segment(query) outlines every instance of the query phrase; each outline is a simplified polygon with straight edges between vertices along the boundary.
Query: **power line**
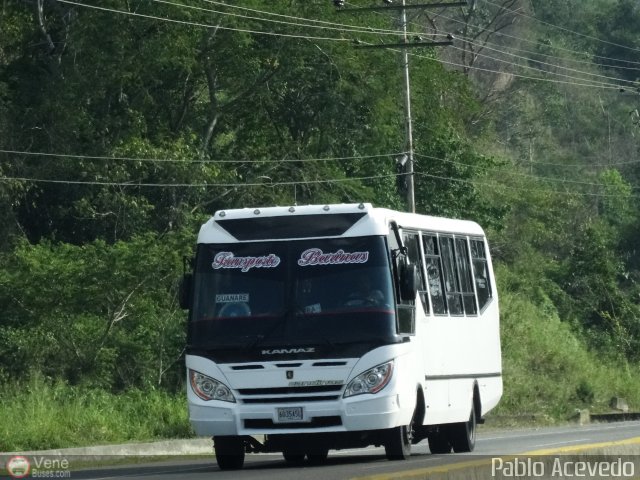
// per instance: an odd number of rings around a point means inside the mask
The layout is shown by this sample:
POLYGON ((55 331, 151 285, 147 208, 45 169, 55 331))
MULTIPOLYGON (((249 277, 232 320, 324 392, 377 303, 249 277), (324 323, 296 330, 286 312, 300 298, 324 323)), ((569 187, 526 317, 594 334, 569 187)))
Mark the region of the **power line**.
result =
MULTIPOLYGON (((567 184, 598 187, 607 187, 606 184, 563 179, 559 178, 541 176, 512 171, 507 168, 500 170, 508 175, 509 175, 533 179, 538 181, 567 184)), ((463 163, 431 156, 422 154, 416 154, 418 157, 431 159, 446 163, 449 163, 458 166, 462 166, 477 169, 483 168, 482 166, 463 163)), ((640 189, 639 187, 629 185, 630 188, 635 190, 640 189)))
POLYGON ((506 73, 514 77, 530 80, 569 85, 612 90, 620 90, 621 87, 617 86, 609 86, 605 84, 598 85, 591 83, 585 83, 565 81, 561 80, 523 75, 515 73, 496 70, 474 66, 469 66, 454 62, 452 62, 440 59, 436 59, 418 54, 409 54, 416 57, 425 59, 431 61, 436 61, 443 64, 477 71, 481 71, 491 73, 502 74, 506 73))
POLYGON ((107 12, 114 13, 160 21, 191 26, 223 30, 262 35, 301 39, 330 41, 349 42, 353 41, 353 39, 331 37, 320 37, 297 34, 290 34, 267 31, 263 31, 228 27, 217 25, 206 24, 197 22, 186 21, 169 18, 137 13, 138 12, 128 12, 120 10, 86 4, 69 0, 58 0, 58 2, 77 6, 107 12))
POLYGON ((534 20, 547 26, 569 33, 585 38, 591 39, 601 43, 607 44, 636 52, 640 52, 640 50, 635 48, 624 45, 611 42, 589 35, 574 31, 567 28, 556 25, 550 23, 536 18, 536 17, 509 9, 505 7, 496 4, 488 0, 482 0, 487 4, 495 6, 505 11, 534 20))
MULTIPOLYGON (((230 9, 237 9, 254 13, 258 13, 266 15, 297 20, 302 20, 314 23, 349 28, 362 28, 353 25, 320 20, 281 14, 239 6, 227 4, 226 3, 212 0, 201 0, 207 3, 223 6, 230 9)), ((368 32, 378 33, 379 32, 387 32, 395 34, 401 34, 401 32, 396 30, 392 30, 373 28, 367 28, 368 32)))
MULTIPOLYGON (((278 182, 230 183, 166 183, 124 182, 71 180, 61 180, 41 178, 15 177, 0 177, 0 181, 19 181, 39 183, 108 186, 139 187, 156 187, 163 188, 178 187, 203 188, 220 187, 228 188, 260 186, 274 187, 290 185, 346 182, 354 180, 366 180, 404 176, 406 174, 388 174, 375 176, 353 177, 338 179, 278 182)), ((606 187, 607 185, 599 183, 585 182, 554 178, 509 171, 509 175, 532 179, 539 181, 598 187, 606 187)), ((23 153, 29 155, 36 155, 84 159, 113 160, 115 157, 100 157, 96 156, 88 157, 80 155, 53 154, 0 150, 5 153, 23 153)), ((417 157, 430 159, 459 166, 477 169, 483 168, 482 166, 464 163, 424 154, 414 153, 417 157)), ((124 157, 119 157, 118 160, 145 161, 159 161, 156 159, 143 159, 124 157)), ((423 176, 460 181, 464 180, 450 177, 438 177, 422 172, 423 176)), ((361 157, 336 157, 332 159, 319 159, 322 160, 333 160, 352 159, 361 157)), ((390 157, 389 153, 370 157, 390 157)), ((160 161, 176 162, 180 160, 164 159, 160 161)), ((197 159, 195 163, 201 163, 197 159)), ((640 163, 639 160, 632 163, 640 163)), ((636 189, 640 187, 630 187, 636 189)))
POLYGON ((128 182, 90 181, 78 180, 65 180, 38 178, 0 176, 0 182, 14 181, 19 182, 46 183, 55 184, 78 185, 103 186, 134 187, 176 188, 222 188, 261 187, 274 187, 296 185, 344 183, 355 181, 361 181, 391 178, 399 176, 404 174, 387 174, 372 176, 339 178, 320 180, 312 180, 273 182, 233 183, 162 183, 128 182))
MULTIPOLYGON (((486 58, 502 63, 526 69, 533 70, 543 73, 580 81, 592 82, 593 86, 612 86, 616 88, 628 88, 636 85, 636 82, 628 80, 618 79, 614 77, 609 77, 560 66, 532 59, 511 54, 512 56, 545 65, 580 73, 584 75, 596 77, 633 84, 628 86, 621 85, 617 85, 613 83, 599 81, 581 77, 549 71, 529 65, 525 65, 508 61, 492 56, 480 53, 472 52, 474 56, 486 58)), ((462 51, 463 49, 454 45, 452 48, 456 50, 462 51)))
MULTIPOLYGON (((633 85, 637 85, 636 81, 627 80, 614 77, 610 77, 605 75, 597 74, 564 66, 554 63, 545 62, 532 57, 521 56, 501 49, 491 47, 486 44, 477 42, 475 40, 464 37, 459 37, 470 44, 478 47, 481 49, 485 49, 506 55, 540 64, 590 76, 598 77, 616 81, 625 82, 633 85)), ((500 59, 479 53, 475 52, 469 52, 475 56, 480 56, 500 61, 500 59)), ((533 55, 538 55, 534 52, 527 52, 533 55)), ((453 48, 460 50, 463 49, 454 46, 453 48)), ((600 64, 591 63, 595 66, 600 66, 600 64)), ((552 57, 560 60, 562 59, 559 57, 552 57)), ((636 70, 640 70, 640 69, 633 69, 636 70)))
MULTIPOLYGON (((488 55, 472 52, 474 56, 479 56, 495 60, 495 61, 518 67, 532 70, 551 75, 577 80, 577 82, 564 81, 539 77, 535 77, 497 70, 480 67, 466 65, 416 54, 408 54, 420 58, 424 58, 441 63, 466 69, 501 74, 506 73, 515 77, 526 79, 578 86, 612 89, 623 91, 629 87, 637 85, 637 82, 592 73, 539 61, 531 58, 523 57, 503 52, 508 55, 512 55, 521 58, 538 63, 580 73, 589 76, 593 76, 633 84, 628 86, 598 81, 550 71, 535 67, 512 62, 488 55)), ((360 42, 368 46, 385 46, 364 42, 360 42)), ((400 49, 386 48, 389 50, 398 53, 402 53, 400 49)), ((461 50, 463 48, 451 45, 452 49, 461 50)))
POLYGON ((397 152, 385 154, 353 156, 339 157, 313 158, 300 158, 292 159, 288 158, 280 159, 263 159, 259 160, 237 159, 231 160, 227 159, 221 160, 193 159, 144 158, 130 157, 98 156, 74 154, 20 151, 0 149, 0 153, 16 155, 35 156, 78 159, 85 160, 101 160, 106 161, 110 160, 119 161, 167 163, 213 164, 221 164, 230 163, 234 164, 243 163, 273 163, 322 162, 371 159, 376 158, 395 158, 404 152, 397 152))
POLYGON ((434 175, 422 172, 415 172, 416 175, 445 181, 463 183, 473 185, 479 185, 484 187, 488 187, 494 190, 497 188, 503 188, 515 191, 536 192, 568 196, 598 197, 609 198, 631 198, 635 199, 640 198, 640 195, 626 195, 584 192, 571 192, 546 189, 532 188, 522 188, 491 182, 484 182, 476 180, 471 180, 442 176, 434 175))
MULTIPOLYGON (((606 64, 601 64, 590 61, 582 61, 575 59, 566 58, 537 52, 533 52, 513 47, 508 47, 512 49, 524 51, 535 55, 546 56, 581 63, 587 63, 599 66, 617 68, 623 68, 636 70, 640 69, 635 67, 625 67, 606 64)), ((540 45, 539 41, 534 41, 524 38, 508 34, 499 31, 489 32, 496 36, 500 36, 526 43, 536 45, 540 45)), ((609 57, 591 54, 588 54, 591 57, 603 60, 607 60, 635 65, 640 65, 640 62, 609 57)), ((574 50, 554 45, 554 49, 582 56, 587 55, 586 52, 574 50)), ((466 24, 464 21, 446 16, 440 13, 438 13, 433 16, 464 25, 466 24)), ((486 44, 502 46, 498 44, 490 42, 486 42, 486 44)))
MULTIPOLYGON (((372 29, 342 24, 331 24, 338 26, 322 25, 318 25, 311 23, 297 23, 280 20, 251 16, 227 12, 190 5, 180 4, 166 0, 153 0, 154 2, 173 6, 181 8, 192 9, 220 15, 272 23, 291 26, 311 28, 338 31, 345 33, 360 33, 382 35, 402 36, 402 32, 398 31, 378 29, 372 29)), ((288 16, 288 18, 310 22, 314 22, 314 20, 308 19, 301 17, 294 17, 288 16)), ((270 13, 258 10, 251 10, 263 14, 268 14, 270 13)), ((210 2, 214 4, 219 2, 210 2)))
MULTIPOLYGON (((192 26, 233 31, 247 33, 313 40, 342 41, 353 41, 352 39, 329 37, 320 37, 314 36, 262 31, 236 28, 179 20, 168 18, 142 14, 134 12, 127 12, 120 10, 84 4, 70 0, 57 0, 63 3, 84 7, 101 11, 138 17, 167 22, 192 26)), ((511 73, 512 76, 526 79, 579 86, 592 87, 608 89, 618 89, 621 87, 573 82, 533 77, 511 73)), ((436 60, 436 61, 453 66, 492 73, 505 73, 500 71, 472 66, 471 67, 453 62, 449 62, 444 60, 436 60)), ((414 54, 409 54, 421 58, 426 58, 433 61, 434 59, 414 54)))
POLYGON ((622 166, 635 165, 640 164, 640 160, 631 160, 624 162, 615 162, 603 164, 576 164, 578 163, 570 164, 553 163, 541 162, 527 162, 527 165, 551 166, 556 167, 568 167, 575 168, 573 167, 596 168, 604 168, 622 166))
MULTIPOLYGON (((398 30, 390 30, 367 27, 365 30, 358 26, 341 23, 330 22, 308 18, 289 15, 284 15, 266 11, 231 5, 211 0, 201 0, 209 3, 226 7, 266 15, 270 15, 295 20, 301 22, 312 22, 308 23, 275 22, 287 25, 310 27, 311 28, 329 28, 323 25, 330 25, 340 28, 331 28, 338 31, 374 34, 395 35, 402 35, 402 32, 398 30), (322 25, 313 25, 317 23, 322 25)), ((487 46, 488 45, 499 45, 489 42, 480 44, 472 39, 462 36, 460 38, 471 44, 480 46, 484 48, 508 55, 542 64, 591 76, 601 77, 606 79, 623 81, 634 84, 632 80, 624 80, 612 77, 586 72, 556 64, 543 62, 529 57, 521 56, 498 49, 487 46)), ((238 17, 263 21, 275 21, 258 17, 252 17, 241 15, 224 13, 217 10, 202 9, 203 10, 218 13, 224 15, 233 15, 238 17)), ((549 57, 559 59, 561 58, 556 56, 522 50, 533 55, 549 57)), ((587 61, 571 60, 580 63, 585 63, 600 66, 611 66, 587 61)), ((459 23, 465 23, 438 13, 439 17, 459 23)), ((167 3, 182 7, 188 7, 188 6, 177 4, 163 0, 153 0, 162 3, 167 3)), ((428 35, 445 37, 445 34, 432 33, 428 35)), ((609 60, 620 61, 614 58, 602 57, 609 60)), ((640 70, 632 67, 621 67, 629 69, 640 70)), ((200 7, 189 7, 200 9, 200 7)), ((495 58, 491 57, 484 55, 488 58, 495 58)))
MULTIPOLYGON (((612 167, 633 165, 640 164, 640 160, 632 160, 624 162, 617 162, 602 164, 583 164, 575 163, 571 164, 561 163, 534 162, 527 162, 527 166, 531 165, 534 166, 547 166, 560 167, 583 168, 603 168, 612 167)), ((422 154, 417 155, 427 158, 438 160, 444 160, 438 157, 435 157, 422 154)))
MULTIPOLYGON (((255 187, 268 187, 273 188, 283 186, 319 184, 330 184, 383 179, 404 176, 402 173, 360 177, 353 177, 341 179, 315 180, 276 182, 232 183, 163 183, 88 181, 72 180, 63 180, 21 177, 12 177, 0 176, 0 182, 14 181, 19 182, 56 184, 71 185, 103 186, 145 188, 232 188, 255 187)), ((514 187, 502 184, 482 182, 477 180, 471 180, 435 175, 422 172, 415 172, 416 175, 436 179, 484 186, 493 188, 501 187, 519 191, 537 191, 554 194, 602 197, 640 198, 640 195, 626 195, 582 192, 572 192, 544 189, 514 187)), ((606 185, 592 184, 597 187, 606 185)))

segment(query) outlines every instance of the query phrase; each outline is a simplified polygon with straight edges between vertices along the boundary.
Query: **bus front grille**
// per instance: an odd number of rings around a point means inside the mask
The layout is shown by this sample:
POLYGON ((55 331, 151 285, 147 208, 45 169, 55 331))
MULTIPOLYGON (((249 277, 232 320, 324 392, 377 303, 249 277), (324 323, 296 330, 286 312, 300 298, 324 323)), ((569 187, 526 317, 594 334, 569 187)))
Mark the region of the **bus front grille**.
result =
POLYGON ((340 426, 342 425, 342 420, 340 416, 328 416, 324 417, 313 417, 310 422, 280 423, 276 423, 269 419, 245 419, 244 424, 245 428, 252 429, 299 429, 318 428, 340 426))
POLYGON ((323 395, 321 396, 300 396, 278 397, 267 397, 245 398, 241 398, 242 403, 249 404, 278 403, 310 402, 331 401, 338 400, 340 395, 323 395))
POLYGON ((295 387, 256 388, 242 388, 237 390, 242 396, 265 395, 280 395, 303 394, 309 394, 333 392, 340 392, 345 385, 340 384, 338 385, 323 385, 295 387))

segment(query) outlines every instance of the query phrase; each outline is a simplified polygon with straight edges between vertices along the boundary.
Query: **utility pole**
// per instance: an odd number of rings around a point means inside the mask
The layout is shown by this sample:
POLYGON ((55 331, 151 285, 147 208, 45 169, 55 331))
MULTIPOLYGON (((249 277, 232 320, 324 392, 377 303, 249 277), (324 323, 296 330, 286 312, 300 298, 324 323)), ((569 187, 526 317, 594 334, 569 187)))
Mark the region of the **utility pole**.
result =
POLYGON ((405 121, 405 151, 402 163, 404 170, 402 174, 406 180, 406 200, 408 212, 415 213, 414 152, 411 107, 410 79, 409 58, 408 49, 416 47, 427 47, 452 45, 453 36, 449 35, 447 41, 435 42, 417 42, 409 43, 407 23, 407 9, 422 9, 440 7, 468 6, 467 1, 428 3, 430 4, 408 4, 403 0, 399 6, 392 5, 392 0, 384 0, 385 6, 376 7, 344 8, 344 0, 334 0, 334 5, 338 8, 337 12, 352 13, 368 11, 400 10, 400 20, 402 31, 402 42, 390 44, 360 45, 357 48, 401 48, 402 54, 401 58, 403 73, 404 107, 405 121))
POLYGON ((403 36, 403 42, 405 46, 402 50, 402 62, 404 82, 404 99, 405 121, 405 135, 407 160, 405 173, 406 177, 406 199, 408 211, 415 214, 415 194, 414 171, 414 161, 413 138, 411 108, 410 81, 409 60, 408 49, 405 47, 408 43, 407 28, 406 1, 402 0, 401 21, 403 36))

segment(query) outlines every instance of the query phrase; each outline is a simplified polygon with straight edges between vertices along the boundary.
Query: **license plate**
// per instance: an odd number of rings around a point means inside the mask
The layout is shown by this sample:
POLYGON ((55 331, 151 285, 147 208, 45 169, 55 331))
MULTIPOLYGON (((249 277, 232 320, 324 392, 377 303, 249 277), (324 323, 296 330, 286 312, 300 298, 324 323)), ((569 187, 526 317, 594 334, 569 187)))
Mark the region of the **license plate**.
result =
POLYGON ((303 407, 284 407, 282 408, 277 408, 277 421, 281 423, 296 422, 304 422, 303 413, 303 407))

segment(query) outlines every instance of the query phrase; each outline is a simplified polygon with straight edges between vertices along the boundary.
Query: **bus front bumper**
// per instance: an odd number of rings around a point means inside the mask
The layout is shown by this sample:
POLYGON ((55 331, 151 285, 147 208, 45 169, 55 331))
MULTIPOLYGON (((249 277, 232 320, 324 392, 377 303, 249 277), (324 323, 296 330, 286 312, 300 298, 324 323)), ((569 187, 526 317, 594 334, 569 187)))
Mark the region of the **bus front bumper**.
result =
POLYGON ((413 412, 413 405, 401 405, 400 395, 395 394, 379 395, 365 394, 330 402, 308 402, 277 404, 248 404, 213 401, 209 402, 189 403, 190 421, 197 435, 202 436, 229 435, 253 435, 328 432, 343 432, 386 429, 409 423, 413 412), (297 408, 302 408, 303 416, 302 421, 284 422, 278 420, 279 409, 297 408))

